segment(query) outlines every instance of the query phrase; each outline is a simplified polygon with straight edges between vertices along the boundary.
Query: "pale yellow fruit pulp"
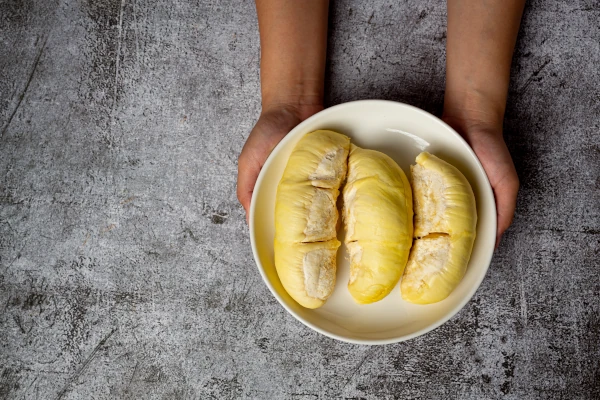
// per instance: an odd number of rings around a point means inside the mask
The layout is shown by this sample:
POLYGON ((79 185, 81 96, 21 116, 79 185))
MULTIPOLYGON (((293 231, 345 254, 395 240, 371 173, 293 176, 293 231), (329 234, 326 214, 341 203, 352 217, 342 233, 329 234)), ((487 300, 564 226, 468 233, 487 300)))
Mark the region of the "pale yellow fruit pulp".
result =
POLYGON ((306 134, 295 147, 289 159, 277 189, 275 211, 275 238, 274 245, 275 265, 281 283, 290 296, 301 305, 308 308, 317 308, 323 305, 332 292, 335 285, 336 271, 336 253, 340 243, 336 237, 336 228, 338 224, 338 211, 336 206, 340 185, 346 177, 350 138, 333 131, 320 130, 306 134))
POLYGON ((431 304, 447 298, 460 282, 465 274, 472 250, 476 234, 477 214, 474 194, 469 182, 457 168, 425 151, 416 158, 416 165, 411 167, 411 182, 413 190, 415 219, 414 220, 414 242, 401 284, 402 299, 419 304, 431 304))
POLYGON ((413 226, 412 196, 409 182, 401 168, 389 156, 377 151, 363 149, 352 145, 348 161, 348 178, 343 190, 343 215, 346 231, 345 241, 350 255, 350 277, 348 288, 355 301, 360 304, 372 303, 380 300, 389 294, 401 277, 407 261, 412 242, 413 226))

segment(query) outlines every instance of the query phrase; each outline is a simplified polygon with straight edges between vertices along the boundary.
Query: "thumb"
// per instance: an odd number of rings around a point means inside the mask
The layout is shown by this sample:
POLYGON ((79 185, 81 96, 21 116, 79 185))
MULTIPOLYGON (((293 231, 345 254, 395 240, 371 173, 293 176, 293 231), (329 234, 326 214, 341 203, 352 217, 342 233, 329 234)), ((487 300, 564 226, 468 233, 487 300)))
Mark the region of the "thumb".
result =
POLYGON ((255 184, 261 168, 263 166, 255 160, 249 157, 244 153, 242 153, 238 161, 237 197, 246 212, 246 221, 248 222, 251 200, 255 184))
POLYGON ((518 177, 508 177, 493 187, 497 208, 497 238, 495 247, 498 248, 503 234, 508 228, 511 225, 515 211, 519 184, 518 177))

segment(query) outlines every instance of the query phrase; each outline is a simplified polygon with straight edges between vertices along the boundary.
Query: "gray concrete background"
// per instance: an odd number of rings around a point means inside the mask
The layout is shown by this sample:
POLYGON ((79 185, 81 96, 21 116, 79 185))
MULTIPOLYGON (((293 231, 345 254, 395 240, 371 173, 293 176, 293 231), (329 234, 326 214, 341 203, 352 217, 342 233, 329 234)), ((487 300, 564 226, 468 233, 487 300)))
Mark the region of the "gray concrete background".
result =
MULTIPOLYGON (((236 158, 259 112, 259 45, 253 1, 134 0, 78 1, 2 0, 0 8, 0 398, 23 399, 195 398, 200 399, 593 399, 600 399, 600 242, 600 119, 600 7, 597 1, 529 1, 515 56, 505 133, 522 181, 516 218, 474 299, 452 320, 430 334, 402 344, 374 347, 344 344, 316 334, 290 317, 268 292, 254 265, 243 213, 235 198, 236 158)), ((402 100, 436 113, 441 111, 444 81, 445 7, 442 2, 380 0, 369 2, 341 0, 332 2, 327 105, 364 98, 402 100)))

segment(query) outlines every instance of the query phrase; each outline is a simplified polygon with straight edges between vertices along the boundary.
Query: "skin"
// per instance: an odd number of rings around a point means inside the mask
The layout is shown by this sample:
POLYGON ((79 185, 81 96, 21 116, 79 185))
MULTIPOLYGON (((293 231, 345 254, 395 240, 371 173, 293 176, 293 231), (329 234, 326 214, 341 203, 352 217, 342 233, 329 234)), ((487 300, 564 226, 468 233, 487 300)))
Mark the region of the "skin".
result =
MULTIPOLYGON (((492 186, 496 200, 498 225, 496 246, 513 219, 519 185, 517 173, 502 135, 504 115, 508 90, 511 61, 525 0, 448 0, 447 67, 443 119, 463 136, 480 159, 492 186)), ((328 1, 318 0, 294 1, 256 0, 261 43, 261 78, 262 112, 239 157, 237 195, 248 216, 252 192, 261 168, 272 150, 290 130, 305 119, 323 109, 324 75, 326 54, 328 1)))
POLYGON ((261 45, 261 79, 262 111, 242 150, 238 162, 237 196, 245 210, 247 221, 253 188, 261 168, 272 150, 291 129, 307 118, 323 109, 324 78, 327 38, 328 1, 317 0, 297 1, 257 0, 256 4, 258 16, 261 45))
POLYGON ((498 222, 496 248, 499 245, 502 235, 512 222, 516 204, 519 181, 512 159, 502 136, 504 116, 508 91, 511 61, 523 11, 525 0, 488 0, 484 1, 464 0, 448 0, 448 17, 446 86, 443 119, 463 136, 473 149, 483 166, 493 189, 496 201, 498 222))

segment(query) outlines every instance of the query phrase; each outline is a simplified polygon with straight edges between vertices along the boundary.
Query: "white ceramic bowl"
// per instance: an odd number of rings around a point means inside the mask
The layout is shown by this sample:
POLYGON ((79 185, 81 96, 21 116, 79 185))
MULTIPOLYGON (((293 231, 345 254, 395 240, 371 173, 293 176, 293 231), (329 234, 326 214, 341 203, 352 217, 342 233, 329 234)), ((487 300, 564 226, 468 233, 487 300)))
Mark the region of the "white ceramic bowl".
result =
POLYGON ((255 259, 263 279, 275 297, 290 314, 309 327, 332 338, 356 344, 384 344, 402 341, 427 333, 450 319, 469 301, 483 280, 493 255, 496 231, 496 209, 492 190, 483 168, 471 148, 454 130, 437 118, 422 110, 402 103, 376 100, 366 100, 341 104, 327 109, 304 121, 290 132, 274 150, 266 162, 258 178, 253 194, 249 220, 251 243, 255 259), (331 129, 347 135, 358 146, 381 151, 393 158, 409 177, 409 168, 419 153, 425 150, 455 165, 468 179, 476 196, 478 214, 477 237, 465 277, 448 298, 433 305, 415 305, 401 299, 399 283, 384 300, 368 305, 359 305, 354 302, 347 288, 349 269, 345 246, 341 245, 338 255, 337 283, 334 292, 323 307, 315 310, 305 309, 295 302, 282 287, 275 269, 273 249, 274 229, 274 209, 276 189, 293 148, 304 134, 319 129, 331 129))

